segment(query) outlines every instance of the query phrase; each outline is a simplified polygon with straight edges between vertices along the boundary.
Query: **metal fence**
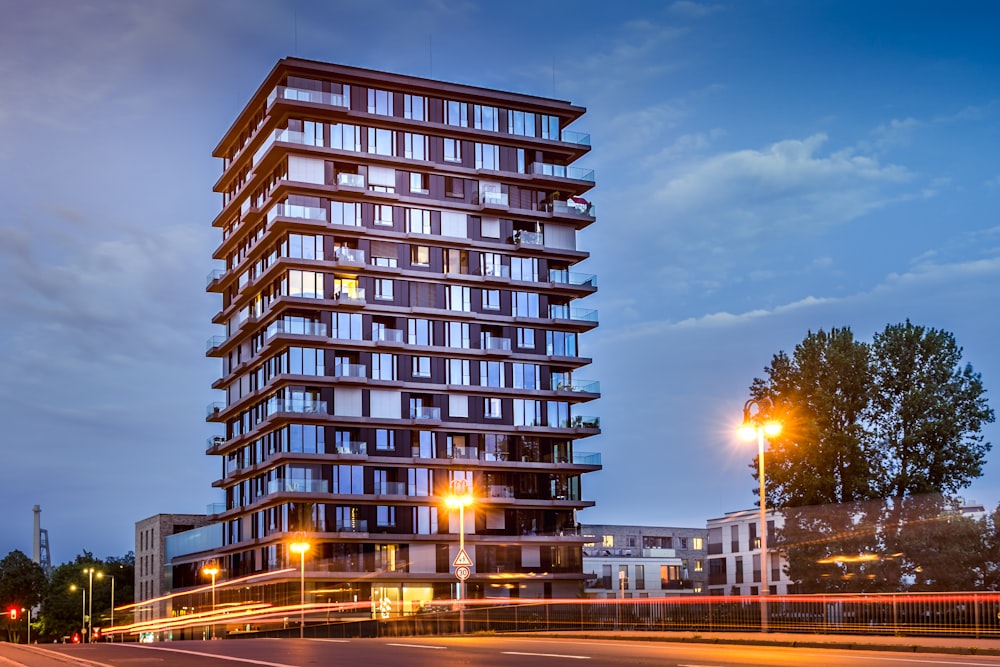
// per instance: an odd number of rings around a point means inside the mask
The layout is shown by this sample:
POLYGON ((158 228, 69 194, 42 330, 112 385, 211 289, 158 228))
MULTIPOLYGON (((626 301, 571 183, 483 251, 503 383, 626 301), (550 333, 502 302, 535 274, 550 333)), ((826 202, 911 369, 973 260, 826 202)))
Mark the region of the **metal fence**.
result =
MULTIPOLYGON (((937 635, 1000 638, 1000 593, 973 593, 965 594, 907 594, 811 596, 771 596, 762 604, 759 597, 718 597, 692 596, 663 599, 541 601, 470 601, 463 614, 453 610, 377 619, 309 625, 304 630, 305 636, 319 638, 386 637, 456 634, 464 624, 464 632, 615 631, 762 631, 819 634, 861 634, 926 636, 937 635)), ((279 637, 298 636, 298 626, 234 634, 230 637, 279 637)))

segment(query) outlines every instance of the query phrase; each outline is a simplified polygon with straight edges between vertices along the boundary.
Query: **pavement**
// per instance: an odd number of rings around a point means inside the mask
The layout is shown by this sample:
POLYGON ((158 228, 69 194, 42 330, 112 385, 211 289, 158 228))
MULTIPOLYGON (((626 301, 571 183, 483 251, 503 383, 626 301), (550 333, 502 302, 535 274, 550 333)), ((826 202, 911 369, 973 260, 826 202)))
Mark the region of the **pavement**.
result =
POLYGON ((747 645, 800 647, 830 649, 903 652, 910 653, 936 653, 968 655, 1000 656, 1000 639, 988 639, 971 637, 933 636, 929 637, 837 634, 827 635, 783 633, 725 632, 664 632, 622 631, 592 632, 562 631, 533 633, 537 636, 612 640, 747 645))

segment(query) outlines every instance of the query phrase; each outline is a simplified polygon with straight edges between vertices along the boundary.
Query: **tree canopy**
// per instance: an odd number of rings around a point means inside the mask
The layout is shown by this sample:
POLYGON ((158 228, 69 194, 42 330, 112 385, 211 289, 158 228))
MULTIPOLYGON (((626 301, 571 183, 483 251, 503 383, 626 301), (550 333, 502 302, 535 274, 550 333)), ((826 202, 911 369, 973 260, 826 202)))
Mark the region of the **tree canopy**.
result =
MULTIPOLYGON (((944 516, 954 532, 959 526, 952 497, 981 474, 990 445, 981 433, 984 425, 994 421, 994 412, 988 405, 980 375, 961 363, 962 353, 952 333, 907 323, 888 326, 868 343, 857 340, 849 328, 810 332, 790 356, 780 351, 750 387, 753 397, 770 406, 768 415, 783 422, 782 432, 773 438, 764 459, 768 506, 782 511, 786 523, 777 542, 788 558, 788 574, 807 591, 850 590, 897 590, 933 580, 920 574, 934 569, 928 532, 944 516)), ((935 576, 936 585, 943 585, 943 576, 935 576)), ((756 457, 751 467, 757 477, 756 457)))

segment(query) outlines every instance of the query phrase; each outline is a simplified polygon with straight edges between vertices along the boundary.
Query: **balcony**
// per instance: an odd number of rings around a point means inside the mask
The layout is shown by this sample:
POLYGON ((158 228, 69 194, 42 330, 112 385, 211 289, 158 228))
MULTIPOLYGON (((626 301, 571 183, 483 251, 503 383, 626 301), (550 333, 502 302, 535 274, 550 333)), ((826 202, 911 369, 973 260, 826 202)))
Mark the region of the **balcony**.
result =
POLYGON ((340 455, 367 455, 367 443, 360 441, 345 441, 336 442, 335 447, 336 453, 340 455))
POLYGON ((602 465, 601 453, 581 452, 573 452, 572 463, 576 465, 586 465, 597 466, 602 465))
POLYGON ((482 341, 484 350, 488 352, 498 352, 509 353, 511 350, 511 339, 502 337, 489 337, 482 341))
POLYGON ((327 402, 318 400, 306 398, 272 398, 267 401, 267 414, 270 415, 283 412, 313 414, 327 414, 327 402))
POLYGON ((563 142, 586 146, 591 146, 591 139, 590 134, 569 130, 563 130, 561 134, 561 139, 563 142))
POLYGON ((343 262, 364 265, 365 263, 365 255, 364 250, 341 247, 337 247, 334 251, 334 256, 338 262, 343 262))
POLYGON ((574 416, 571 421, 571 426, 575 428, 600 429, 600 418, 593 416, 574 416))
MULTIPOLYGON (((308 90, 284 86, 278 86, 268 95, 267 104, 268 107, 279 99, 313 103, 346 108, 349 106, 345 95, 341 94, 336 94, 313 90, 308 90)), ((564 137, 566 133, 564 130, 564 137)))
POLYGON ((543 233, 539 232, 532 232, 520 230, 515 230, 512 238, 514 245, 523 245, 544 246, 544 240, 543 233))
POLYGON ((549 311, 549 317, 552 319, 573 320, 572 321, 597 323, 598 319, 598 311, 574 308, 571 308, 565 305, 555 304, 550 304, 549 311))
POLYGON ((207 405, 206 410, 206 417, 210 417, 219 413, 226 408, 226 404, 222 402, 212 402, 207 405))
POLYGON ((484 267, 482 271, 482 276, 487 277, 510 278, 510 267, 499 265, 490 265, 484 267))
POLYGON ((345 306, 365 306, 365 292, 364 288, 356 287, 349 288, 343 287, 333 294, 333 299, 345 306))
POLYGON ((410 410, 410 418, 420 420, 431 420, 440 421, 441 417, 441 410, 439 407, 413 406, 410 410))
POLYGON ((455 446, 452 450, 452 458, 455 460, 478 460, 478 448, 474 447, 460 446, 455 446))
POLYGON ((206 287, 211 286, 215 282, 220 279, 226 274, 225 270, 221 269, 216 269, 209 272, 206 278, 206 287))
POLYGON ((476 203, 484 207, 507 209, 509 206, 509 198, 508 193, 489 191, 479 193, 476 203))
POLYGON ((367 520, 353 520, 351 521, 337 521, 335 524, 335 531, 338 532, 363 533, 368 532, 368 524, 367 520))
POLYGON ((336 176, 336 181, 338 186, 344 186, 365 189, 365 180, 364 175, 347 173, 338 173, 336 176))
POLYGON ((273 222, 277 217, 284 217, 288 218, 326 222, 327 220, 327 213, 324 208, 299 205, 295 205, 284 203, 278 203, 270 208, 266 214, 266 218, 269 223, 273 222))
POLYGON ((373 338, 376 343, 403 344, 404 340, 404 334, 403 330, 382 328, 377 330, 373 338))
POLYGON ((558 383, 554 388, 556 391, 589 393, 600 394, 600 385, 599 381, 580 380, 574 380, 569 383, 558 383))
POLYGON ((515 498, 514 487, 507 485, 489 485, 487 488, 487 497, 492 498, 507 498, 511 499, 515 498))
POLYGON ((267 490, 267 494, 282 493, 328 493, 329 483, 325 480, 277 479, 268 481, 267 490))
POLYGON ((549 269, 549 281, 555 284, 590 287, 596 288, 596 276, 591 274, 587 274, 571 272, 565 270, 549 269))
POLYGON ((564 215, 595 217, 596 213, 594 205, 581 198, 575 198, 574 200, 564 201, 558 200, 551 203, 551 212, 555 214, 564 215))
POLYGON ((213 436, 206 439, 206 449, 210 450, 224 446, 227 440, 224 436, 213 436))
POLYGON ((327 328, 325 324, 320 322, 315 322, 287 321, 279 320, 271 323, 265 330, 265 338, 269 339, 279 334, 305 335, 322 337, 326 337, 327 333, 327 328))
POLYGON ((362 364, 336 363, 334 369, 334 377, 359 378, 367 378, 367 366, 362 364))
POLYGON ((558 177, 593 182, 595 181, 594 171, 578 167, 551 164, 536 162, 532 164, 531 173, 537 175, 558 177))
POLYGON ((206 343, 206 351, 210 351, 224 344, 228 337, 219 335, 216 335, 209 338, 206 343))
POLYGON ((383 482, 375 484, 373 491, 374 495, 392 495, 403 496, 407 495, 407 485, 403 482, 383 482))

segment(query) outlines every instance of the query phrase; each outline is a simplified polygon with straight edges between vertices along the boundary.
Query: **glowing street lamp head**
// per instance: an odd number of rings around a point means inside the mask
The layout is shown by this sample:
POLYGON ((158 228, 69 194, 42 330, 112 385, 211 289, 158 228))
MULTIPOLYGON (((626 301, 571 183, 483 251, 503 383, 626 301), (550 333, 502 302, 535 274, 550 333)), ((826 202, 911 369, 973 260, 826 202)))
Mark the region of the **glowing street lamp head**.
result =
POLYGON ((214 578, 220 571, 218 567, 214 565, 210 565, 203 568, 202 572, 206 575, 214 578))
POLYGON ((292 553, 303 554, 307 552, 310 548, 310 543, 303 540, 301 541, 294 541, 289 544, 289 548, 292 553))
POLYGON ((763 427, 765 435, 769 436, 773 436, 777 435, 781 432, 782 426, 780 422, 774 421, 770 421, 765 423, 763 427))
POLYGON ((445 504, 450 508, 455 508, 466 507, 473 504, 474 500, 471 494, 465 493, 466 494, 444 496, 445 504))
POLYGON ((752 423, 745 422, 739 427, 738 432, 739 436, 742 440, 749 441, 756 439, 757 435, 757 431, 752 423))

